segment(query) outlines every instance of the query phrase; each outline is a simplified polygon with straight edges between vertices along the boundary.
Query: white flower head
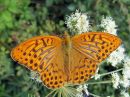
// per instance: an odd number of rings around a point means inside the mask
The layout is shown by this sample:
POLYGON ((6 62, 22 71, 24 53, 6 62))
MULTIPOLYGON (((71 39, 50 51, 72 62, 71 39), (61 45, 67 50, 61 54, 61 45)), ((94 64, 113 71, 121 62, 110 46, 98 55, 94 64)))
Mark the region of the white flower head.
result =
POLYGON ((126 57, 124 61, 124 66, 123 75, 128 78, 130 79, 130 58, 128 57, 126 57))
POLYGON ((105 29, 104 31, 114 35, 117 35, 117 26, 115 22, 112 17, 108 17, 104 18, 103 16, 101 23, 101 25, 99 25, 105 29))
POLYGON ((31 79, 37 81, 35 82, 41 83, 42 82, 38 73, 34 71, 31 71, 30 73, 30 77, 31 79))
POLYGON ((65 24, 66 23, 68 28, 75 33, 79 33, 78 34, 85 32, 87 32, 91 29, 90 28, 89 22, 87 14, 83 13, 80 13, 77 9, 76 11, 73 15, 72 13, 71 16, 67 16, 66 20, 65 24))
POLYGON ((95 74, 94 78, 96 79, 94 80, 100 79, 101 75, 99 74, 95 74))
POLYGON ((120 83, 124 88, 128 88, 130 85, 130 80, 124 75, 123 74, 123 78, 120 82, 120 83))
POLYGON ((126 91, 122 91, 121 93, 123 97, 130 97, 130 96, 126 91))
POLYGON ((117 64, 122 62, 123 59, 124 61, 125 53, 124 52, 125 50, 123 46, 119 46, 115 51, 113 51, 107 59, 107 62, 110 62, 112 66, 116 67, 117 64))
POLYGON ((78 93, 77 92, 76 97, 83 97, 83 92, 81 91, 84 91, 86 95, 89 95, 88 88, 87 90, 87 85, 86 84, 78 86, 78 88, 76 89, 78 93))
POLYGON ((113 86, 116 90, 119 86, 120 78, 118 74, 119 73, 112 73, 111 76, 112 74, 112 80, 113 86))
POLYGON ((130 86, 130 58, 128 57, 126 57, 124 61, 124 65, 123 63, 124 67, 122 72, 123 76, 123 77, 121 81, 122 86, 126 88, 130 86))

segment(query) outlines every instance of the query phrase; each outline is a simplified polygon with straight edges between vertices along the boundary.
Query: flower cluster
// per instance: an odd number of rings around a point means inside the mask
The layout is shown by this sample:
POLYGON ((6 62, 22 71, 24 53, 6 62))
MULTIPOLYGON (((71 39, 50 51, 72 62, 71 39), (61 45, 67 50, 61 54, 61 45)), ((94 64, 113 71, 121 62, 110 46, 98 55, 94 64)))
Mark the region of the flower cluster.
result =
MULTIPOLYGON (((120 86, 122 86, 124 90, 120 93, 125 97, 130 97, 128 93, 127 92, 127 88, 130 87, 130 75, 129 77, 130 71, 130 57, 128 57, 125 53, 125 48, 122 46, 121 46, 116 49, 118 50, 116 50, 110 54, 106 61, 107 63, 111 63, 111 66, 115 67, 113 68, 117 68, 116 70, 101 74, 98 73, 98 68, 96 73, 95 76, 91 77, 94 78, 96 80, 100 78, 102 76, 110 75, 111 79, 110 83, 114 84, 113 85, 113 88, 118 89, 120 89, 120 86), (119 66, 119 64, 122 64, 122 66, 119 66)), ((87 32, 91 30, 91 25, 90 27, 89 20, 87 14, 76 11, 76 12, 66 18, 66 22, 65 22, 68 28, 74 33, 81 34, 79 33, 87 32)), ((101 21, 101 22, 100 26, 104 29, 103 32, 112 34, 117 36, 118 35, 117 30, 117 26, 115 22, 112 18, 113 17, 103 17, 101 21)), ((80 84, 76 90, 77 93, 73 92, 67 92, 69 96, 70 95, 74 95, 71 97, 88 97, 88 95, 92 95, 92 93, 88 92, 88 88, 89 84, 89 83, 82 85, 81 86, 80 84)), ((31 74, 31 78, 37 80, 35 81, 41 82, 41 80, 39 78, 38 73, 32 72, 31 74)), ((68 90, 69 91, 73 90, 72 88, 68 87, 66 88, 60 88, 63 89, 59 91, 65 90, 64 91, 68 90)), ((100 84, 104 82, 102 81, 101 81, 100 84)), ((111 96, 106 96, 109 97, 111 96)), ((96 81, 95 83, 97 83, 96 81)), ((97 97, 99 97, 98 95, 97 97)))
POLYGON ((39 83, 41 83, 42 82, 38 73, 34 71, 31 71, 30 74, 30 78, 35 81, 39 83))
POLYGON ((107 59, 107 62, 110 62, 112 66, 117 67, 115 66, 119 64, 117 63, 120 63, 124 60, 125 56, 125 52, 124 54, 125 50, 123 46, 119 46, 115 51, 113 51, 107 59))
POLYGON ((124 61, 124 66, 122 74, 123 74, 123 79, 122 77, 121 84, 124 85, 122 86, 126 88, 130 86, 130 58, 128 57, 126 57, 124 61))
POLYGON ((114 35, 117 35, 117 26, 115 22, 112 17, 108 17, 104 18, 103 16, 100 26, 103 28, 104 28, 104 32, 107 32, 114 35))
POLYGON ((78 86, 76 90, 77 90, 78 94, 77 92, 76 97, 83 97, 83 95, 87 95, 88 97, 89 93, 87 89, 87 85, 85 84, 83 85, 78 86))
MULTIPOLYGON (((107 58, 107 62, 110 62, 112 66, 117 67, 118 67, 118 64, 122 64, 123 68, 122 67, 122 72, 123 76, 122 77, 119 73, 118 75, 118 72, 110 74, 112 75, 112 79, 113 87, 117 89, 118 88, 121 86, 123 86, 127 91, 127 89, 130 85, 130 75, 129 77, 130 71, 130 59, 125 53, 125 48, 122 46, 121 46, 116 49, 118 50, 116 50, 110 54, 111 55, 107 58)), ((111 17, 106 17, 108 18, 103 18, 101 24, 102 22, 101 26, 104 27, 105 31, 106 32, 107 32, 111 34, 117 35, 117 26, 111 17)), ((123 92, 124 97, 129 97, 129 94, 127 92, 123 92)))
POLYGON ((123 97, 130 97, 129 93, 125 92, 127 91, 122 91, 121 93, 123 97))
POLYGON ((70 30, 71 31, 73 32, 71 33, 78 33, 79 34, 84 32, 88 32, 90 29, 89 20, 87 14, 83 13, 81 13, 77 10, 75 13, 70 16, 67 16, 66 21, 67 22, 65 22, 67 26, 70 30))
MULTIPOLYGON (((109 72, 105 74, 99 74, 97 71, 94 77, 96 81, 98 79, 102 76, 106 76, 105 75, 111 74, 111 80, 113 84, 113 86, 115 89, 119 89, 121 85, 122 86, 125 87, 123 88, 128 88, 130 85, 130 75, 129 77, 130 71, 130 59, 125 53, 125 49, 122 45, 118 47, 117 50, 116 50, 110 54, 110 55, 107 59, 106 61, 112 65, 112 66, 116 68, 118 69, 117 70, 109 72), (120 65, 121 63, 123 68, 118 68, 119 67, 119 63, 120 65), (122 76, 119 72, 119 71, 122 72, 122 76)), ((91 26, 90 26, 87 14, 81 13, 78 11, 75 12, 75 13, 67 17, 66 23, 68 28, 75 33, 80 33, 78 34, 85 32, 87 32, 93 29, 90 29, 91 26)), ((117 30, 117 26, 115 22, 112 17, 103 17, 101 21, 100 27, 104 29, 103 32, 109 33, 114 35, 118 36, 117 30)), ((80 93, 77 94, 77 97, 83 97, 83 94, 81 90, 84 90, 82 85, 77 89, 80 93)), ((125 91, 125 92, 120 93, 125 96, 123 97, 129 97, 129 94, 127 93, 127 89, 125 91)), ((87 87, 86 89, 86 90, 88 94, 87 87)))
POLYGON ((119 73, 113 73, 111 74, 112 76, 112 82, 114 83, 113 86, 113 87, 117 89, 119 86, 120 78, 118 74, 119 73))

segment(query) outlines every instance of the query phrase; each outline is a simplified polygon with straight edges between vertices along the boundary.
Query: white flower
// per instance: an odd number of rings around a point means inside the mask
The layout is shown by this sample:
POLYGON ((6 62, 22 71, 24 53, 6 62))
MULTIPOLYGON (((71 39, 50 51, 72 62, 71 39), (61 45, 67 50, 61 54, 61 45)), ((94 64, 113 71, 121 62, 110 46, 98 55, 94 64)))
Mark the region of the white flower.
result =
POLYGON ((37 82, 41 83, 42 82, 38 73, 34 71, 31 71, 30 73, 30 77, 31 79, 36 81, 37 82))
POLYGON ((94 78, 96 79, 94 80, 100 79, 101 75, 99 74, 95 74, 94 78))
POLYGON ((102 74, 98 74, 99 68, 99 66, 96 71, 96 75, 95 73, 94 78, 95 80, 100 79, 101 75, 102 74))
POLYGON ((112 79, 113 87, 117 89, 119 86, 120 78, 118 74, 119 73, 112 73, 111 76, 112 74, 112 79))
POLYGON ((123 73, 126 77, 130 79, 130 58, 128 57, 126 57, 124 61, 124 68, 123 73))
POLYGON ((114 65, 114 68, 117 64, 122 62, 123 59, 124 61, 125 54, 124 53, 125 49, 121 46, 119 46, 115 51, 111 53, 109 57, 107 58, 107 62, 110 62, 113 67, 114 65))
POLYGON ((76 97, 83 97, 83 92, 81 91, 84 91, 86 95, 89 95, 88 88, 87 90, 87 85, 86 84, 78 86, 78 88, 76 89, 78 93, 77 92, 76 97))
POLYGON ((130 80, 125 76, 123 76, 123 78, 120 82, 121 85, 125 88, 129 87, 130 85, 130 80))
POLYGON ((117 35, 117 26, 115 22, 112 18, 113 17, 108 17, 104 18, 103 16, 100 26, 102 27, 106 30, 104 31, 114 35, 117 35))
POLYGON ((77 10, 75 13, 70 16, 69 16, 66 18, 66 22, 64 23, 66 23, 68 28, 75 33, 75 32, 79 34, 84 32, 88 32, 90 29, 89 21, 88 18, 87 14, 83 13, 81 13, 77 10))
POLYGON ((130 97, 130 96, 127 92, 123 91, 121 93, 123 97, 130 97))
POLYGON ((126 88, 130 86, 130 58, 128 57, 126 57, 124 61, 124 66, 122 74, 123 74, 123 79, 121 81, 122 86, 126 88))
POLYGON ((83 97, 83 95, 81 91, 80 93, 76 94, 76 97, 83 97))

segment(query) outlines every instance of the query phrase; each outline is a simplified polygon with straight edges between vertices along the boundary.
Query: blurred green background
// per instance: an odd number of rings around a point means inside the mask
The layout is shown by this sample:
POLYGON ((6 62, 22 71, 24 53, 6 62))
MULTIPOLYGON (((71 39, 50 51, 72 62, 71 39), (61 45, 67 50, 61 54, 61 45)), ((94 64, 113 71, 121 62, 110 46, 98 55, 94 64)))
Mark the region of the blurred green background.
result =
MULTIPOLYGON (((34 36, 43 35, 46 33, 51 34, 63 35, 63 32, 67 30, 66 26, 64 23, 66 15, 69 15, 77 9, 78 9, 83 12, 87 12, 92 20, 92 23, 90 23, 95 25, 100 24, 100 20, 103 15, 105 16, 109 16, 113 17, 116 22, 118 26, 118 33, 121 38, 126 49, 126 53, 130 55, 130 45, 129 47, 130 39, 130 0, 0 0, 0 97, 36 97, 40 96, 41 97, 45 97, 46 93, 47 95, 50 90, 49 90, 40 84, 38 84, 34 81, 31 81, 29 77, 29 70, 20 65, 19 65, 11 59, 10 54, 11 49, 24 40, 34 36)), ((100 85, 94 85, 88 89, 93 93, 100 95, 103 97, 105 97, 105 95, 114 95, 111 97, 118 97, 120 96, 116 96, 118 92, 118 90, 113 90, 111 85, 105 85, 101 87, 100 85)))

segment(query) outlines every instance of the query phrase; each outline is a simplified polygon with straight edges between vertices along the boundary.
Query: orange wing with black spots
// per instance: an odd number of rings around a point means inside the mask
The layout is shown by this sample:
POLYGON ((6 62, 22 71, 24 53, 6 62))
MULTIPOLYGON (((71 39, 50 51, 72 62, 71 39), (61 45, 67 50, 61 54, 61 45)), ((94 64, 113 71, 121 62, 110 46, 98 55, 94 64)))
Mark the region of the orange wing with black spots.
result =
POLYGON ((107 33, 99 32, 89 32, 91 33, 86 33, 75 36, 72 39, 72 48, 70 54, 71 52, 70 61, 70 70, 71 74, 70 75, 71 83, 79 84, 84 82, 88 80, 89 78, 95 74, 98 64, 109 56, 112 51, 116 50, 117 47, 121 44, 121 40, 117 37, 113 35, 107 33))
POLYGON ((13 49, 11 53, 12 58, 19 63, 22 64, 31 70, 36 71, 39 73, 44 84, 49 88, 56 88, 64 86, 65 83, 79 84, 84 82, 90 79, 90 77, 94 75, 96 71, 98 64, 109 56, 109 54, 113 51, 121 44, 121 40, 117 37, 113 35, 107 33, 99 32, 88 32, 90 33, 86 33, 75 36, 71 38, 71 41, 65 41, 65 39, 63 39, 63 40, 58 37, 52 36, 41 36, 32 38, 22 43, 13 49), (64 44, 64 42, 68 44, 70 45, 68 45, 64 44), (66 46, 71 46, 69 47, 66 46))
POLYGON ((32 70, 36 71, 40 74, 41 78, 41 79, 46 86, 50 88, 57 88, 63 86, 66 79, 65 73, 64 70, 64 65, 62 49, 62 41, 59 37, 53 36, 38 36, 40 37, 35 37, 28 40, 20 44, 12 50, 11 55, 14 60, 32 70))

